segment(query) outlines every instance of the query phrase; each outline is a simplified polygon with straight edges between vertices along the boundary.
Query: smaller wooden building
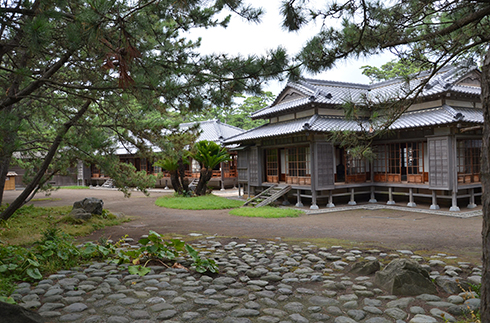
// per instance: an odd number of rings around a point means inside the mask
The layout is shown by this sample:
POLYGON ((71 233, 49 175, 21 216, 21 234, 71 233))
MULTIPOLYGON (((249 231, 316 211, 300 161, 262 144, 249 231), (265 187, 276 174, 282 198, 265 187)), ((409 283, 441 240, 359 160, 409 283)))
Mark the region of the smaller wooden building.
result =
POLYGON ((9 171, 6 176, 6 178, 4 190, 8 191, 9 190, 15 190, 16 188, 16 181, 17 173, 12 171, 9 171))
MULTIPOLYGON (((157 180, 156 187, 166 188, 171 186, 170 174, 154 164, 153 158, 144 158, 138 155, 138 151, 136 147, 121 146, 115 151, 119 157, 121 162, 132 164, 138 171, 144 170, 149 174, 159 175, 163 173, 163 178, 157 180)), ((222 145, 225 139, 238 134, 243 133, 243 129, 226 124, 216 120, 209 120, 197 122, 183 123, 178 126, 182 129, 189 129, 199 123, 200 133, 196 141, 206 140, 215 142, 222 145)), ((218 165, 213 171, 212 179, 210 180, 209 185, 215 188, 235 187, 238 183, 237 164, 237 153, 232 151, 230 162, 218 165)), ((100 185, 109 179, 103 172, 93 165, 90 170, 90 183, 92 185, 100 185)), ((189 182, 200 176, 200 166, 196 161, 190 160, 188 165, 186 165, 186 177, 189 182)), ((158 147, 152 150, 158 152, 158 147)))

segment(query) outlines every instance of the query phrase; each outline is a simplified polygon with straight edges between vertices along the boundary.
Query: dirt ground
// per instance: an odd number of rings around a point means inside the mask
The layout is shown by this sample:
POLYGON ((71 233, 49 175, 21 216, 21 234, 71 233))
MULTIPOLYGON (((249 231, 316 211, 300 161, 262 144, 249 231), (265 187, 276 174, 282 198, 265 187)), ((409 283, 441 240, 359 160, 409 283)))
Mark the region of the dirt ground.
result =
MULTIPOLYGON (((297 218, 266 219, 262 218, 248 218, 229 215, 227 210, 213 210, 197 211, 168 209, 156 206, 154 202, 158 197, 170 193, 154 192, 148 197, 139 192, 134 192, 130 198, 125 198, 121 192, 109 190, 77 190, 61 189, 51 194, 48 199, 41 193, 34 198, 39 199, 30 203, 36 206, 51 206, 72 205, 74 201, 80 200, 86 197, 95 197, 104 200, 104 207, 114 213, 133 217, 133 221, 121 225, 98 230, 80 241, 96 240, 101 236, 116 239, 127 234, 136 239, 152 230, 164 234, 173 233, 183 235, 198 233, 230 237, 268 239, 279 237, 286 240, 311 240, 318 242, 336 242, 330 239, 340 239, 356 243, 360 246, 376 248, 416 250, 430 254, 441 252, 457 255, 470 261, 479 261, 481 252, 481 217, 463 219, 431 214, 409 212, 393 210, 354 210, 311 215, 304 215, 297 218)), ((21 192, 17 191, 5 191, 4 202, 11 202, 21 192)))

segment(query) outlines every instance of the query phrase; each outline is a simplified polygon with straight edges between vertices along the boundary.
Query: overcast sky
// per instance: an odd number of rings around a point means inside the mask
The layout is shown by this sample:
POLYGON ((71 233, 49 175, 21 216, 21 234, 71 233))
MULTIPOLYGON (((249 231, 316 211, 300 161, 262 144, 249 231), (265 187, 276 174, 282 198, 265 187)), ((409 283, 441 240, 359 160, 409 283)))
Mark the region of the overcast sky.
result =
MULTIPOLYGON (((246 0, 255 7, 262 7, 265 11, 260 24, 246 22, 239 17, 233 16, 228 28, 215 28, 192 33, 193 37, 202 36, 201 52, 206 53, 225 53, 246 55, 251 54, 265 54, 268 49, 277 48, 280 44, 287 49, 289 55, 294 55, 300 50, 307 40, 313 36, 319 29, 319 25, 308 26, 297 33, 292 33, 285 31, 281 28, 280 4, 282 0, 246 0)), ((335 68, 321 74, 304 76, 319 79, 358 83, 369 83, 369 79, 361 73, 360 66, 367 65, 380 66, 394 58, 390 54, 358 60, 339 61, 335 68)), ((282 82, 270 82, 264 88, 276 95, 285 87, 287 81, 282 82)), ((309 3, 323 3, 323 1, 314 0, 309 3)))

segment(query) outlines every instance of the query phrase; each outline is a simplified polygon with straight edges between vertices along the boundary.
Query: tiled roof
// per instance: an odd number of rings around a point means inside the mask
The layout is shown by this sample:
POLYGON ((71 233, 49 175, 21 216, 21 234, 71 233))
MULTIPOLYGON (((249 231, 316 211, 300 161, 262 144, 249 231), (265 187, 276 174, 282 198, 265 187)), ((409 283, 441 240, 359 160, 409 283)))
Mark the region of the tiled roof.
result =
POLYGON ((244 130, 221 122, 217 120, 209 120, 207 121, 200 121, 180 124, 179 127, 182 129, 186 129, 191 127, 198 123, 201 131, 200 135, 197 140, 198 141, 206 140, 213 141, 217 143, 221 143, 225 139, 244 132, 244 130))
MULTIPOLYGON (((429 72, 422 72, 407 84, 404 79, 398 78, 368 85, 362 84, 306 79, 294 83, 290 82, 272 105, 255 112, 250 116, 254 119, 266 118, 277 115, 312 104, 336 106, 342 105, 346 102, 363 102, 366 98, 373 102, 396 98, 403 98, 413 96, 413 94, 407 95, 416 88, 429 76, 429 72), (279 103, 278 100, 289 87, 301 93, 302 97, 279 103)), ((480 87, 474 86, 460 85, 456 84, 463 76, 469 74, 460 74, 461 70, 454 67, 444 68, 429 81, 424 87, 418 97, 426 97, 446 92, 458 93, 479 96, 481 91, 480 87)))
MULTIPOLYGON (((299 133, 306 131, 317 132, 348 131, 360 131, 369 129, 369 124, 366 122, 361 126, 357 121, 347 120, 342 117, 323 116, 315 115, 313 117, 275 123, 270 123, 248 131, 230 138, 224 142, 227 144, 241 142, 243 141, 285 135, 299 133)), ((483 124, 483 113, 481 109, 474 108, 454 107, 444 105, 440 107, 410 112, 405 113, 390 126, 390 129, 400 129, 424 127, 427 126, 448 124, 456 122, 462 122, 483 124)))

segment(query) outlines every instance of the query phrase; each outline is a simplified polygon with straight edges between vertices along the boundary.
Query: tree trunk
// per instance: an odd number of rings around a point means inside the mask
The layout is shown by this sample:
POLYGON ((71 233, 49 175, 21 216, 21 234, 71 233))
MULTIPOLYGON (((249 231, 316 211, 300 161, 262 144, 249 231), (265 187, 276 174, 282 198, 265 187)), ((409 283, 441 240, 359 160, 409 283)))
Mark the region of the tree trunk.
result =
POLYGON ((212 176, 212 169, 207 169, 209 168, 202 167, 200 171, 200 176, 199 181, 196 188, 196 195, 201 196, 207 195, 206 194, 207 188, 207 184, 211 178, 212 176))
POLYGON ((180 195, 182 195, 183 191, 183 189, 180 182, 179 177, 178 171, 177 170, 175 171, 170 171, 170 177, 171 181, 174 191, 178 193, 180 195))
POLYGON ((182 157, 180 157, 178 161, 178 169, 177 171, 179 174, 180 181, 182 188, 184 192, 188 192, 189 190, 187 182, 185 180, 185 165, 184 165, 182 157))
POLYGON ((0 111, 0 117, 2 120, 0 127, 0 149, 0 205, 2 204, 6 178, 13 154, 16 148, 15 143, 17 139, 19 128, 19 121, 17 116, 12 113, 13 108, 12 106, 0 111))
POLYGON ((24 202, 29 196, 36 188, 40 182, 43 176, 47 170, 59 147, 64 137, 71 127, 83 116, 90 106, 91 100, 87 100, 86 102, 74 117, 63 125, 62 129, 59 130, 57 135, 47 154, 44 159, 43 163, 33 179, 22 192, 7 208, 4 212, 0 214, 0 219, 5 221, 9 219, 14 213, 18 209, 24 204, 24 202))
POLYGON ((481 322, 490 322, 490 269, 489 265, 490 257, 490 173, 490 47, 486 54, 482 68, 481 89, 482 90, 481 97, 484 119, 482 155, 481 170, 482 194, 483 217, 482 230, 482 257, 483 267, 481 291, 481 322))

